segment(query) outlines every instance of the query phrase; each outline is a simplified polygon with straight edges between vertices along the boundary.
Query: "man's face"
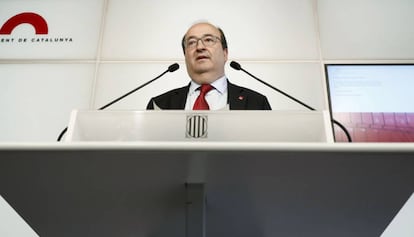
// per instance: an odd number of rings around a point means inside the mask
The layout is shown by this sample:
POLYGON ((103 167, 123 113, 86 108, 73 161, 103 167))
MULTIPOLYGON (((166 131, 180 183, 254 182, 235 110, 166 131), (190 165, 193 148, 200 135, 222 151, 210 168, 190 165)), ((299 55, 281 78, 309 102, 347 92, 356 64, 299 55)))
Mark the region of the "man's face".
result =
POLYGON ((185 41, 196 40, 194 47, 185 47, 185 59, 188 73, 193 80, 200 84, 210 83, 223 76, 224 76, 224 66, 227 60, 228 50, 222 48, 220 33, 216 27, 207 23, 201 23, 193 26, 188 30, 185 36, 185 41), (210 36, 217 41, 214 45, 207 46, 203 44, 202 40, 197 40, 206 36, 210 36))

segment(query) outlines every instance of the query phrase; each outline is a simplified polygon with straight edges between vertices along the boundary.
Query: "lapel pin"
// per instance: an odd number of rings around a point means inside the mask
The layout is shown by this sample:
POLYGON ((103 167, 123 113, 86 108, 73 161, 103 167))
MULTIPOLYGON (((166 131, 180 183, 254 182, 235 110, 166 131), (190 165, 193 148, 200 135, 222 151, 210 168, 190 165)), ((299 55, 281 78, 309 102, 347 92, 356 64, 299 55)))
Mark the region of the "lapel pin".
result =
POLYGON ((238 98, 239 100, 243 100, 245 98, 243 96, 239 96, 238 98))

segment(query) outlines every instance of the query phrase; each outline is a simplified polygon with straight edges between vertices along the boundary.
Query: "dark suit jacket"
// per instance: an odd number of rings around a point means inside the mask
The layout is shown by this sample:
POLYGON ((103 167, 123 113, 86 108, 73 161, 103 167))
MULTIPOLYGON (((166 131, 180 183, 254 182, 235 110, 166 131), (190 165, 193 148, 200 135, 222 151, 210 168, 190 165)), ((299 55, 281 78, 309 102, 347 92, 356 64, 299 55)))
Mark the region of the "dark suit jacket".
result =
MULTIPOLYGON (((228 102, 231 110, 271 110, 271 107, 266 97, 263 95, 250 89, 238 86, 229 82, 228 83, 228 102)), ((162 109, 180 110, 184 109, 190 84, 180 88, 174 89, 151 99, 147 105, 147 109, 150 110, 154 109, 153 105, 154 101, 156 105, 162 109)))

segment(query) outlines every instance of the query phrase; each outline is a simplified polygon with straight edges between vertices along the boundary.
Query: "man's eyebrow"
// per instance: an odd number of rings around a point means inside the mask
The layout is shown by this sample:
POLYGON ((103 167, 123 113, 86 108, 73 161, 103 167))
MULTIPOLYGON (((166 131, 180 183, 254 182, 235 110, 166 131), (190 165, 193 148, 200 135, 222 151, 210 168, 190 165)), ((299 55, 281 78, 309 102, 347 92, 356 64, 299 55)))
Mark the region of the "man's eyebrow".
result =
MULTIPOLYGON (((193 39, 198 38, 198 37, 191 35, 193 36, 189 36, 185 39, 189 40, 187 39, 193 39)), ((204 34, 200 37, 211 36, 215 36, 212 34, 204 34)))

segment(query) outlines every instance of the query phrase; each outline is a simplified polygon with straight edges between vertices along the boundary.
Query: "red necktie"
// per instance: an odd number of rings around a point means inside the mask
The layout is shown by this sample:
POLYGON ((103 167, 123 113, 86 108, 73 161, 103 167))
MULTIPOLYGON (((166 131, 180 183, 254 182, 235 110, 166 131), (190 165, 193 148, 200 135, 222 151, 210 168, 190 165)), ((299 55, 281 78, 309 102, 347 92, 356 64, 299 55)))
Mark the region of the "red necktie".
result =
POLYGON ((209 110, 209 106, 205 98, 205 96, 213 87, 209 84, 202 84, 200 91, 200 93, 195 102, 194 107, 193 105, 193 110, 209 110))

